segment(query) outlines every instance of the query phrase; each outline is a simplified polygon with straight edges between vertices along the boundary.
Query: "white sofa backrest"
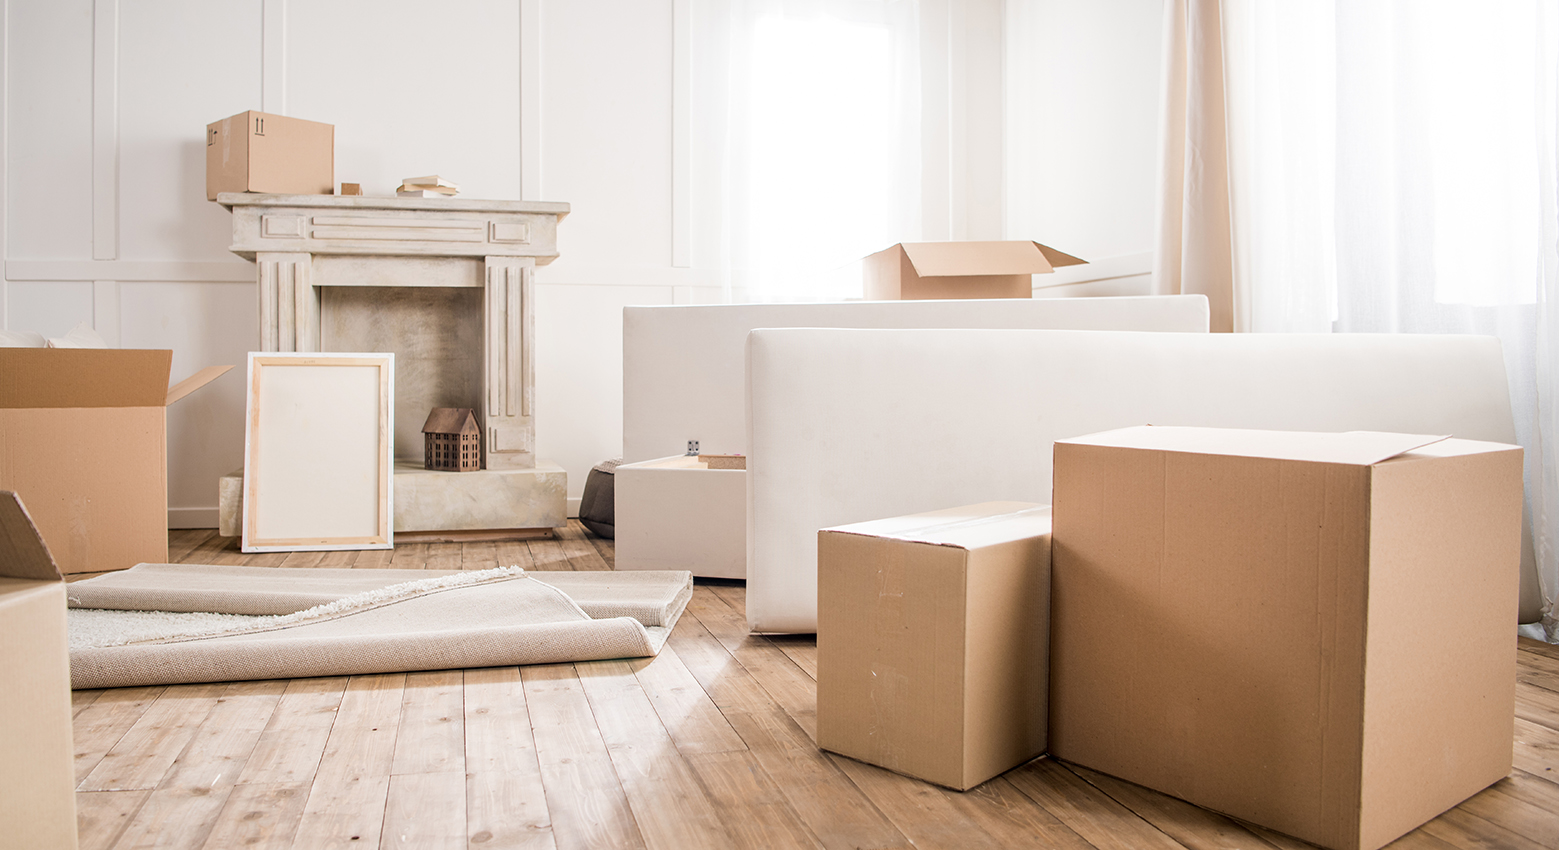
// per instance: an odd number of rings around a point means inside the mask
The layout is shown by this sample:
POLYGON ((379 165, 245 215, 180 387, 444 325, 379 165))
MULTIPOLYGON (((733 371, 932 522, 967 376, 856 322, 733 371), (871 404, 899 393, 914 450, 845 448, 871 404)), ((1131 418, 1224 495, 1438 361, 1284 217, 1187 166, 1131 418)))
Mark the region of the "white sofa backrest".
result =
MULTIPOLYGON (((746 604, 750 625, 756 631, 809 632, 816 629, 816 534, 820 528, 995 500, 1050 502, 1053 440, 1132 425, 1151 424, 1322 431, 1373 430, 1431 434, 1513 443, 1515 439, 1505 371, 1498 342, 1493 337, 1409 335, 1174 334, 1071 331, 866 330, 756 329, 749 337, 748 583, 746 604)), ((1528 608, 1535 569, 1527 555, 1523 568, 1523 612, 1528 608)))
POLYGON ((746 453, 744 346, 748 332, 757 328, 1038 328, 1200 332, 1208 331, 1208 305, 1203 295, 1174 296, 786 304, 626 307, 624 314, 624 461, 635 462, 684 453, 688 440, 699 439, 701 450, 708 453, 746 453))

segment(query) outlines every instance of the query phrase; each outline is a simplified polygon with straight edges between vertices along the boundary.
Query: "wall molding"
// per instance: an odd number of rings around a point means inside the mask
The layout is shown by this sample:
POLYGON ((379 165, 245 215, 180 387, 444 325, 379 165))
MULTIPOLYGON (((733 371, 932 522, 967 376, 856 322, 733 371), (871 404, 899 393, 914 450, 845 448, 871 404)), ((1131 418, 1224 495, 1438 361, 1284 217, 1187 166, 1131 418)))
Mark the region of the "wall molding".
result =
POLYGON ((118 117, 118 64, 119 14, 118 0, 93 0, 92 128, 92 211, 93 257, 97 260, 112 260, 117 258, 118 238, 119 140, 118 117))
POLYGON ((7 280, 28 281, 54 281, 185 282, 194 283, 255 282, 255 264, 236 259, 232 261, 140 261, 106 260, 71 261, 36 260, 7 260, 4 265, 7 280))

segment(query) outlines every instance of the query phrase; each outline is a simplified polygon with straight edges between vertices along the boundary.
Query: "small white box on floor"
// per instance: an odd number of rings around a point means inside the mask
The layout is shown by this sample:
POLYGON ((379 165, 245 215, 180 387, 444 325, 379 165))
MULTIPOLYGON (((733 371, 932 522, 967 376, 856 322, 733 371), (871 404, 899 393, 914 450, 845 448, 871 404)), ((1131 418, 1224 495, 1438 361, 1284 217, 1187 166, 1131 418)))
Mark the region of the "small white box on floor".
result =
POLYGON ((615 474, 615 567, 620 570, 688 570, 698 577, 746 579, 746 470, 736 469, 710 469, 695 456, 675 456, 619 465, 615 474))

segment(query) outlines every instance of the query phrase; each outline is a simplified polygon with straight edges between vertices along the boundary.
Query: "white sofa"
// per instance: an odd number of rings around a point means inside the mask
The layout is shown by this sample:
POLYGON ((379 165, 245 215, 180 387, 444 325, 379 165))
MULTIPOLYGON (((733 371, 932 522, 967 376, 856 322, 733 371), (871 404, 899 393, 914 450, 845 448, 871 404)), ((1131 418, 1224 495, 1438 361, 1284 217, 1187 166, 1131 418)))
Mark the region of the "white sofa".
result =
MULTIPOLYGON (((751 629, 764 632, 810 632, 816 629, 816 534, 820 528, 992 500, 1050 502, 1052 441, 1133 424, 1188 425, 1319 431, 1372 430, 1436 434, 1515 443, 1506 376, 1498 342, 1492 337, 1415 335, 1229 335, 1026 330, 1022 331, 763 329, 749 335, 748 582, 746 604, 751 629)), ((1529 541, 1524 546, 1521 611, 1524 620, 1536 615, 1539 597, 1529 541)))
POLYGON ((767 327, 956 328, 1077 328, 1206 333, 1209 309, 1204 296, 1051 299, 629 307, 624 314, 624 463, 616 468, 616 565, 618 569, 687 569, 702 577, 742 578, 747 575, 745 472, 705 469, 681 459, 689 440, 698 440, 704 453, 747 453, 745 342, 750 330, 767 327))

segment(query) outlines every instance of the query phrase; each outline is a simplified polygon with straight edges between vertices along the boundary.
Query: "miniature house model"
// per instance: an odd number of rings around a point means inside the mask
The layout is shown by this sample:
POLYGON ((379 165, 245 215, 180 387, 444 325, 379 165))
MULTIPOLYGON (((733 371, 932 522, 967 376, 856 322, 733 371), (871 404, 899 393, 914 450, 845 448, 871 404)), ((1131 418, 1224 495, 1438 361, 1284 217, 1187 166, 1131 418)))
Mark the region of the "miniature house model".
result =
POLYGON ((433 408, 422 428, 425 444, 424 467, 429 470, 466 472, 481 469, 480 430, 473 410, 469 408, 433 408))

